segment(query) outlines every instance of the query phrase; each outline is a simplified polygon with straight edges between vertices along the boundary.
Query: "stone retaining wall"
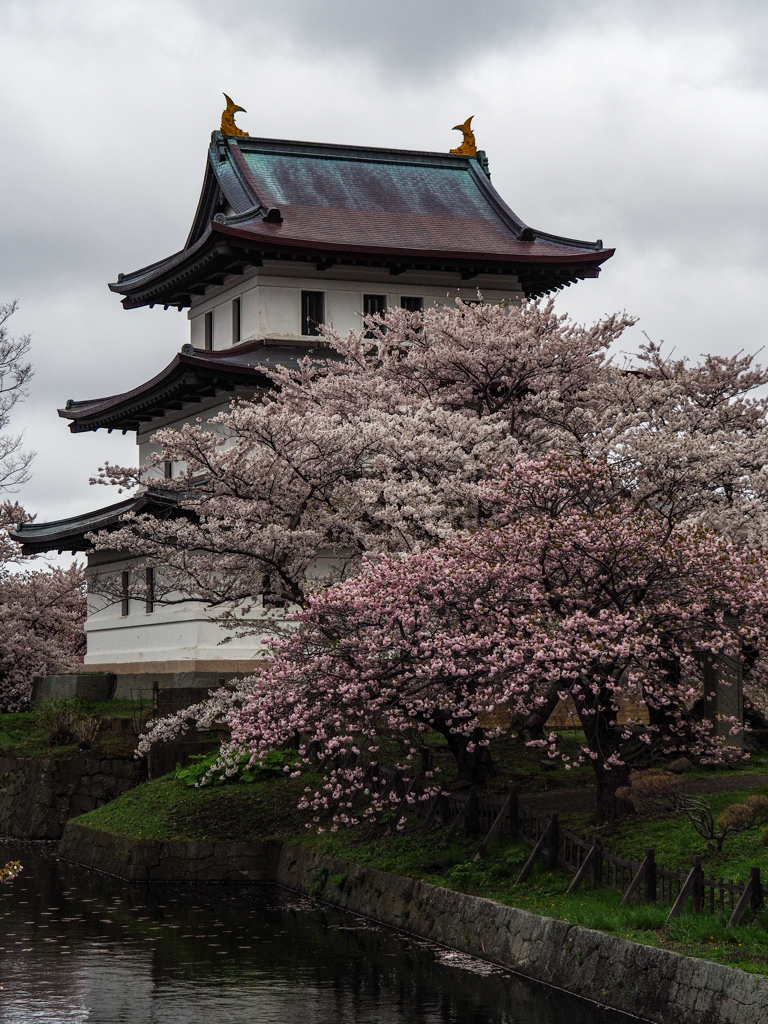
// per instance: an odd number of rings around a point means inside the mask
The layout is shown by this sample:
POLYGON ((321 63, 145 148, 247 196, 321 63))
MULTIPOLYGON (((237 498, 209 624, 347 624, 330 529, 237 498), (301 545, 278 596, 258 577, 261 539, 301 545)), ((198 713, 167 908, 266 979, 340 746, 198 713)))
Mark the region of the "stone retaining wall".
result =
POLYGON ((162 842, 150 839, 135 840, 68 822, 58 850, 62 859, 84 865, 132 881, 271 882, 282 844, 275 842, 222 842, 184 841, 162 842))
POLYGON ((66 756, 43 758, 28 758, 0 754, 0 835, 29 839, 60 839, 67 820, 94 809, 134 787, 146 776, 145 762, 138 762, 131 756, 99 756, 95 751, 66 756))
POLYGON ((760 1024, 768 1015, 768 979, 716 964, 645 946, 482 899, 276 842, 229 843, 134 841, 69 822, 59 849, 62 858, 133 880, 270 881, 317 898, 351 912, 500 965, 526 977, 661 1024, 760 1024))

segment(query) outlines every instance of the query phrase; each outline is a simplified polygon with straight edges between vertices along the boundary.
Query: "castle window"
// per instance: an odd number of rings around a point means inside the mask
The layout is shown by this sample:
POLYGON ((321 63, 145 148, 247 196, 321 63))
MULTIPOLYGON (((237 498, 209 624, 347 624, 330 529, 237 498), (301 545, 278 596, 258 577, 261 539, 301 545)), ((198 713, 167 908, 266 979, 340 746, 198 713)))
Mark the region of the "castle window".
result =
POLYGON ((213 351, 213 311, 209 311, 204 314, 204 347, 206 351, 213 351))
POLYGON ((385 313, 387 308, 387 295, 377 295, 365 294, 363 297, 363 313, 367 316, 385 313))
POLYGON ((235 298, 232 302, 232 341, 233 345, 241 341, 241 302, 240 298, 235 298))
POLYGON ((153 567, 147 567, 145 570, 145 613, 151 613, 154 611, 155 597, 155 571, 153 567))
POLYGON ((121 607, 121 616, 128 616, 130 611, 130 603, 129 590, 130 578, 128 570, 122 572, 121 577, 121 590, 122 594, 121 607))
MULTIPOLYGON (((366 317, 385 313, 387 308, 387 295, 363 294, 363 312, 366 317)), ((366 333, 366 337, 374 337, 373 332, 369 329, 366 333)))
POLYGON ((320 334, 319 325, 323 324, 325 319, 325 292, 301 291, 301 335, 306 336, 316 336, 320 334))
POLYGON ((413 296, 402 296, 400 300, 400 304, 403 309, 410 312, 415 312, 423 310, 424 302, 423 297, 413 296))
POLYGON ((173 463, 170 461, 164 461, 163 465, 164 471, 164 479, 168 480, 172 479, 173 473, 173 463))

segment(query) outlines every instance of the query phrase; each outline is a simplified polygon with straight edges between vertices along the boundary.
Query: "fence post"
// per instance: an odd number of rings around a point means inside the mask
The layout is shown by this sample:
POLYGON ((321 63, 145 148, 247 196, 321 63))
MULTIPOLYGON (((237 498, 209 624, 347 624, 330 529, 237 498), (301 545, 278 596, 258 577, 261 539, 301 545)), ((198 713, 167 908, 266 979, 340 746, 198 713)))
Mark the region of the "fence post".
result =
POLYGON ((474 860, 477 861, 487 856, 489 848, 495 837, 501 829, 508 815, 511 816, 516 813, 516 796, 511 790, 499 813, 494 820, 489 831, 480 846, 474 860))
POLYGON ((704 905, 704 873, 701 858, 698 854, 692 858, 693 862, 693 874, 692 899, 693 909, 696 914, 702 912, 704 905))
POLYGON ((764 901, 759 867, 752 867, 750 871, 751 903, 751 909, 756 912, 762 909, 764 901))
POLYGON ((477 835, 480 831, 480 812, 478 795, 474 786, 470 791, 464 825, 466 835, 477 835))
POLYGON ((559 821, 557 812, 553 812, 549 827, 549 861, 550 867, 554 870, 557 866, 558 860, 560 832, 559 831, 559 821))
POLYGON ((422 835, 426 834, 431 828, 438 809, 441 794, 437 793, 433 797, 428 808, 421 830, 422 835))
POLYGON ((668 920, 679 917, 690 895, 694 895, 694 911, 700 910, 703 902, 703 871, 701 867, 701 860, 700 856, 694 856, 692 870, 688 875, 668 916, 668 920), (697 907, 695 894, 697 887, 699 891, 699 903, 697 907))
MULTIPOLYGON (((455 837, 463 823, 471 800, 471 794, 460 808, 457 814, 454 818, 446 835, 444 840, 446 843, 455 837)), ((448 819, 449 807, 451 807, 447 798, 445 802, 446 812, 446 822, 448 819)))
POLYGON ((749 880, 733 912, 729 921, 729 926, 737 926, 741 921, 749 904, 753 910, 759 910, 763 904, 763 898, 762 887, 759 868, 755 867, 750 869, 750 875, 749 880))
POLYGON ((602 885, 603 865, 602 841, 598 836, 594 843, 593 869, 593 884, 598 885, 602 885))
POLYGON ((509 797, 509 838, 514 841, 517 837, 518 833, 518 793, 510 788, 509 797))
MULTIPOLYGON (((536 860, 543 852, 544 848, 551 840, 553 829, 557 830, 557 816, 553 815, 549 822, 539 837, 530 855, 518 877, 515 883, 516 885, 522 883, 528 878, 534 867, 536 860)), ((551 857, 551 851, 552 847, 550 844, 549 848, 551 857)))
POLYGON ((648 888, 649 872, 653 872, 653 884, 655 893, 655 871, 654 850, 647 850, 645 857, 625 892, 621 902, 622 906, 628 905, 632 897, 639 889, 641 885, 645 881, 646 897, 648 892, 648 888))
POLYGON ((657 898, 657 876, 655 860, 655 853, 654 849, 646 849, 646 856, 645 891, 645 898, 647 902, 655 902, 657 898))
POLYGON ((437 811, 442 826, 444 826, 448 824, 450 817, 450 804, 449 797, 441 791, 438 798, 437 811))
POLYGON ((577 889, 586 876, 590 868, 594 868, 594 860, 598 848, 594 844, 587 853, 568 889, 565 895, 569 895, 577 889))

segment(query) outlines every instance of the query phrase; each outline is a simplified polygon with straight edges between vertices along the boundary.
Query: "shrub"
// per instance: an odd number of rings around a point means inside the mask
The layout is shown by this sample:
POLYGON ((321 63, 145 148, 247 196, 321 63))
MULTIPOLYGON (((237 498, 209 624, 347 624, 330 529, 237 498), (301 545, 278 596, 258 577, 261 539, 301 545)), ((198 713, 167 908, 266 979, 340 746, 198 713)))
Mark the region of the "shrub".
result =
POLYGON ((629 801, 637 812, 646 812, 661 808, 673 813, 677 810, 678 801, 684 793, 685 780, 679 776, 663 770, 652 769, 631 773, 630 785, 619 790, 618 795, 629 801))
POLYGON ((247 751, 228 754, 223 761, 221 750, 215 750, 208 753, 191 756, 187 765, 177 764, 173 777, 182 780, 188 787, 197 787, 239 782, 252 783, 257 779, 271 773, 284 774, 286 768, 292 769, 296 766, 298 756, 296 750, 271 751, 263 755, 258 761, 251 763, 251 752, 247 751))
POLYGON ((717 820, 717 824, 724 833, 742 832, 766 823, 768 819, 768 797, 761 795, 754 795, 747 798, 743 803, 730 805, 720 814, 717 820))
POLYGON ((74 731, 81 749, 90 749, 97 737, 101 727, 101 717, 94 715, 87 715, 81 717, 75 724, 74 731))
POLYGON ((80 697, 44 700, 37 703, 34 708, 34 715, 45 733, 48 745, 53 747, 69 745, 77 741, 82 749, 89 749, 97 736, 101 725, 101 717, 87 714, 87 705, 80 697))
MULTIPOLYGON (((749 796, 744 802, 730 805, 715 819, 711 806, 705 798, 685 794, 685 780, 668 772, 655 770, 632 773, 630 786, 620 791, 637 811, 649 811, 659 808, 687 817, 694 829, 706 842, 710 853, 722 851, 724 840, 728 835, 746 831, 768 822, 768 797, 760 795, 749 796)), ((762 840, 768 844, 768 828, 762 840)))

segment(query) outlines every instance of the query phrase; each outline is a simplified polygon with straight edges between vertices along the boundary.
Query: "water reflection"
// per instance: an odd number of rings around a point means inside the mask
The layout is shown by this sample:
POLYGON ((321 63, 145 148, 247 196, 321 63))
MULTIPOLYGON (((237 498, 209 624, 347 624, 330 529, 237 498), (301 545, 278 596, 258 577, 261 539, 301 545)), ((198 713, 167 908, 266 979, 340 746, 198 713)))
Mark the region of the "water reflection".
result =
POLYGON ((236 1024, 395 1024, 618 1024, 630 1020, 527 984, 491 966, 378 927, 271 886, 216 886, 130 885, 55 861, 55 845, 0 843, 0 863, 17 858, 25 863, 24 875, 0 889, 0 1022, 7 1024, 94 1022, 101 1024, 236 1024))

